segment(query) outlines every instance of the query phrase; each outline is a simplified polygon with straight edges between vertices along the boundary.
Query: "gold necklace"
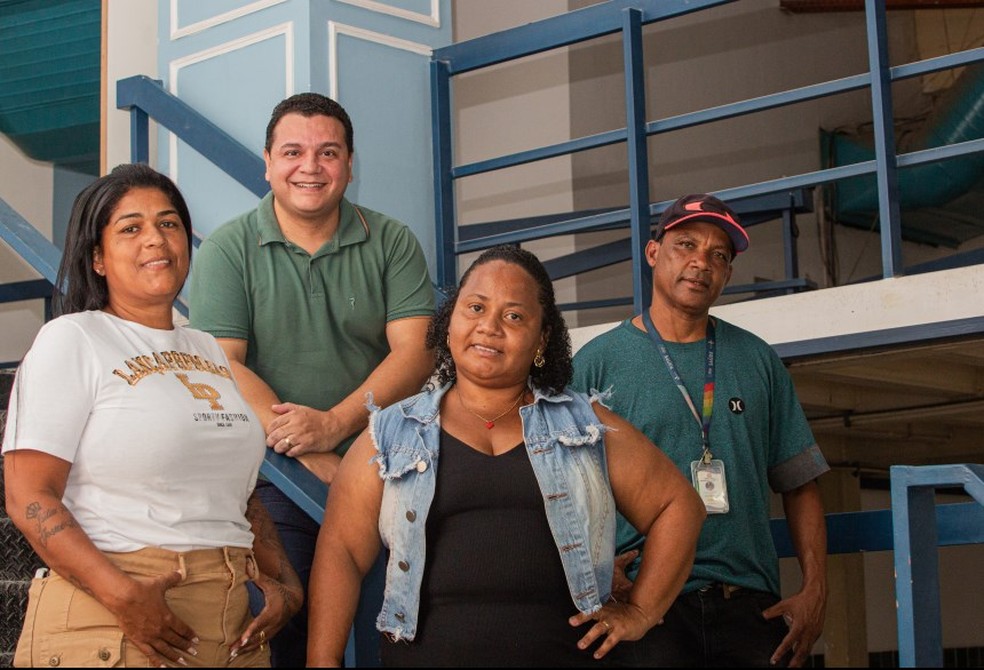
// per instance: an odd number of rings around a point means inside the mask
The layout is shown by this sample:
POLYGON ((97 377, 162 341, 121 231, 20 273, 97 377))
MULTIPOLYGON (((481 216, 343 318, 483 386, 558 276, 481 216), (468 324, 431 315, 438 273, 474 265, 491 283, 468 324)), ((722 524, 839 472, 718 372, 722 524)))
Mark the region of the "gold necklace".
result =
POLYGON ((467 407, 464 402, 459 389, 457 394, 461 407, 471 414, 480 419, 484 422, 487 429, 491 430, 495 426, 495 422, 513 410, 525 395, 527 389, 525 386, 514 402, 505 411, 490 419, 484 417, 467 407))

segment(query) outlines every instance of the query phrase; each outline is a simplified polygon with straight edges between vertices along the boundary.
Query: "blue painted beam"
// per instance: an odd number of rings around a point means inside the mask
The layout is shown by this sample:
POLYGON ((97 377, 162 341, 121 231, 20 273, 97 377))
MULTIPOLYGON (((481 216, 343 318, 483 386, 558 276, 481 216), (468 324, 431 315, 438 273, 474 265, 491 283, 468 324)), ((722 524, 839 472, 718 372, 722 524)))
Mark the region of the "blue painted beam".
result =
POLYGON ((834 336, 794 342, 780 343, 772 346, 780 356, 785 360, 814 355, 901 344, 914 344, 951 337, 978 336, 984 335, 984 317, 973 317, 961 319, 910 326, 834 336))
MULTIPOLYGON (((117 108, 148 115, 161 125, 177 135, 183 141, 257 196, 262 197, 270 190, 265 178, 265 164, 261 158, 178 98, 165 91, 160 83, 145 76, 134 76, 117 81, 117 108)), ((133 125, 140 125, 134 120, 133 125)))
POLYGON ((622 27, 622 11, 630 8, 640 10, 643 24, 679 16, 715 6, 726 4, 735 0, 608 0, 588 7, 434 50, 433 59, 447 62, 452 75, 539 53, 619 31, 622 27))
MULTIPOLYGON (((962 486, 975 500, 979 510, 984 503, 984 464, 928 466, 892 466, 890 470, 895 554, 895 573, 900 667, 943 667, 943 649, 940 600, 938 549, 940 530, 935 511, 935 488, 962 486)), ((978 521, 975 527, 979 537, 982 524, 978 521)))
MULTIPOLYGON (((828 538, 828 555, 860 552, 889 551, 895 548, 893 530, 893 511, 889 509, 870 511, 826 514, 826 523, 828 538)), ((974 502, 936 505, 935 514, 938 531, 938 546, 956 546, 984 542, 984 507, 974 502)), ((796 557, 786 518, 773 518, 770 523, 776 551, 781 558, 796 557)))
POLYGON ((459 166, 451 170, 451 177, 455 179, 475 175, 558 156, 567 155, 626 141, 627 134, 624 128, 580 138, 535 149, 459 166))
POLYGON ((455 249, 455 238, 456 228, 454 186, 451 172, 453 165, 453 142, 451 134, 451 113, 450 76, 446 62, 434 59, 430 65, 432 126, 435 211, 436 278, 438 286, 447 287, 457 283, 457 257, 455 249))
POLYGON ((46 298, 50 298, 53 293, 53 285, 45 279, 40 279, 36 280, 30 280, 0 284, 0 304, 5 303, 46 298))
POLYGON ((297 460, 277 453, 272 449, 267 448, 260 472, 300 507, 314 520, 320 524, 323 518, 328 486, 297 460))
POLYGON ((884 0, 865 0, 867 40, 871 78, 871 92, 875 153, 877 167, 876 178, 879 208, 879 218, 883 273, 885 279, 902 274, 901 237, 901 212, 899 202, 896 149, 894 133, 893 108, 885 10, 884 0))
POLYGON ((39 232, 0 197, 0 238, 5 242, 36 271, 53 286, 56 282, 57 272, 61 256, 60 250, 49 240, 39 232))
POLYGON ((644 252, 650 237, 651 226, 654 222, 649 212, 649 165, 645 115, 646 105, 645 67, 642 34, 642 12, 637 9, 624 9, 623 14, 622 31, 627 139, 629 190, 630 226, 632 255, 632 281, 634 313, 638 314, 650 304, 652 291, 652 276, 650 267, 645 261, 644 252))

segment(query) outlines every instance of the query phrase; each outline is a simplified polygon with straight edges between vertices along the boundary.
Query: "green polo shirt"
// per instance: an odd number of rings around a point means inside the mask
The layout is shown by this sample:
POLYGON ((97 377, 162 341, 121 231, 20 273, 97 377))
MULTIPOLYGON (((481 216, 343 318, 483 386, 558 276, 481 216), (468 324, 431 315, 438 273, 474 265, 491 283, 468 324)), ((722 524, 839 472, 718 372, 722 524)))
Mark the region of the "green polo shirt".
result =
MULTIPOLYGON (((387 322, 409 317, 433 315, 434 293, 421 247, 412 232, 401 222, 342 200, 339 228, 334 238, 312 255, 284 238, 274 213, 272 193, 267 195, 253 210, 223 225, 204 241, 195 255, 190 287, 190 324, 217 337, 247 340, 246 365, 271 387, 280 399, 324 410, 337 404, 359 386, 390 352, 385 331, 387 322)), ((338 450, 343 454, 351 439, 338 450)))

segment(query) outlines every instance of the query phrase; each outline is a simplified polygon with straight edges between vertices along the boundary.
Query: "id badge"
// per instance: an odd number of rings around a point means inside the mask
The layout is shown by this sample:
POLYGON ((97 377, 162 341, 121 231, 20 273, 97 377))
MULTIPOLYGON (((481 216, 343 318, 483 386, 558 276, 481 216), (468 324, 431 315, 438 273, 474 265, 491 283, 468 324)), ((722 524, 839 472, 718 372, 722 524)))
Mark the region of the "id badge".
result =
POLYGON ((692 482, 704 503, 708 514, 720 514, 727 513, 730 508, 728 498, 724 462, 719 459, 713 459, 706 463, 702 459, 691 462, 692 482))

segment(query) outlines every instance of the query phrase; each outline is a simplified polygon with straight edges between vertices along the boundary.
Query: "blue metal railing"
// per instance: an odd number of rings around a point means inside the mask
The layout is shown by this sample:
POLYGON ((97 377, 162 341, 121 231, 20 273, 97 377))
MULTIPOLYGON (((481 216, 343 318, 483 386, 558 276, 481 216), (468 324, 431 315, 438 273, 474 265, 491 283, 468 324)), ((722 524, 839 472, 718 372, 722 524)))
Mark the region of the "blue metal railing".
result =
MULTIPOLYGON (((30 280, 0 284, 0 304, 25 300, 44 299, 44 316, 47 321, 51 316, 51 301, 61 255, 61 251, 0 197, 0 238, 31 267, 42 276, 42 279, 30 280)), ((0 368, 16 367, 20 362, 15 361, 0 362, 0 368)))
MULTIPOLYGON (((865 0, 869 71, 862 74, 648 122, 642 116, 645 94, 640 74, 642 59, 641 26, 724 4, 730 0, 611 0, 583 9, 435 50, 431 63, 436 215, 438 254, 437 274, 440 285, 452 283, 457 277, 456 256, 504 242, 518 243, 552 236, 629 226, 632 237, 619 243, 617 255, 609 245, 556 259, 556 268, 575 265, 582 272, 626 259, 625 243, 632 263, 632 297, 566 305, 567 310, 632 302, 636 313, 649 301, 649 269, 642 254, 651 223, 671 202, 649 202, 647 192, 649 160, 644 141, 649 136, 864 88, 871 89, 876 159, 714 192, 729 202, 819 186, 850 177, 875 174, 878 194, 883 278, 903 274, 897 169, 984 151, 984 140, 973 140, 896 155, 892 125, 891 82, 984 60, 984 48, 976 48, 891 68, 887 55, 884 0, 865 0), (614 33, 622 33, 627 127, 464 165, 454 165, 451 126, 451 85, 453 76, 614 33), (572 213, 553 217, 550 226, 504 227, 505 222, 482 223, 483 237, 468 236, 456 223, 454 182, 461 178, 622 142, 628 144, 629 207, 602 213, 572 213)), ((769 289, 797 290, 807 287, 788 276, 769 289)), ((795 256, 795 240, 786 235, 787 272, 790 256, 795 256)), ((762 289, 759 285, 730 288, 730 292, 762 289)))
POLYGON ((984 464, 969 465, 909 466, 892 466, 890 470, 893 518, 894 554, 900 667, 943 667, 943 644, 941 620, 938 547, 946 541, 959 544, 984 543, 984 464), (939 512, 942 507, 935 504, 936 488, 960 487, 977 502, 964 504, 960 514, 941 519, 939 512))

